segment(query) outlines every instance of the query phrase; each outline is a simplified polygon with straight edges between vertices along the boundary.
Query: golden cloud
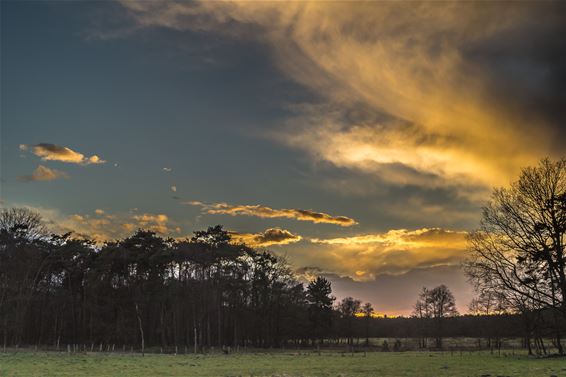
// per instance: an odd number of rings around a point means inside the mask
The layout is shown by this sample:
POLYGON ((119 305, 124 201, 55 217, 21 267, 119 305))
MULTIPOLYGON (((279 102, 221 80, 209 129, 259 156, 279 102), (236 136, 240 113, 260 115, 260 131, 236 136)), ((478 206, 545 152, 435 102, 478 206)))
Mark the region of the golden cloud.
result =
POLYGON ((183 204, 187 204, 201 207, 205 213, 212 214, 224 214, 234 216, 243 215, 264 218, 288 218, 303 221, 307 221, 315 223, 325 223, 334 224, 346 227, 358 224, 355 220, 345 216, 334 216, 324 213, 301 209, 275 209, 260 205, 234 205, 222 202, 218 203, 207 204, 199 201, 190 201, 183 204))
POLYGON ((134 215, 133 219, 137 221, 137 225, 138 227, 154 231, 155 232, 164 235, 170 232, 167 226, 167 223, 169 220, 168 216, 164 214, 159 214, 155 215, 151 214, 144 214, 140 215, 134 215))
POLYGON ((324 239, 314 238, 310 240, 311 244, 304 244, 299 248, 288 246, 285 251, 288 258, 295 266, 316 266, 320 270, 334 273, 360 281, 372 280, 382 274, 402 274, 415 269, 445 266, 458 266, 464 258, 467 245, 466 232, 449 230, 438 228, 424 228, 416 230, 396 229, 381 233, 364 234, 355 236, 324 239))
POLYGON ((532 26, 533 14, 537 12, 551 23, 560 20, 550 4, 520 4, 436 3, 368 2, 362 3, 340 2, 190 2, 139 2, 123 1, 124 5, 140 27, 160 26, 180 30, 194 30, 227 34, 234 38, 257 38, 272 48, 275 63, 290 77, 319 94, 327 101, 321 106, 303 106, 287 130, 275 136, 281 141, 308 151, 314 158, 329 161, 337 166, 361 170, 400 184, 430 184, 451 184, 471 181, 481 185, 506 184, 521 168, 556 150, 556 131, 543 114, 528 113, 505 95, 494 96, 502 88, 493 88, 495 81, 487 68, 467 57, 470 51, 493 48, 490 42, 532 26), (356 116, 365 112, 371 113, 370 117, 356 116))
POLYGON ((245 233, 231 232, 231 235, 233 242, 240 243, 244 243, 252 247, 265 247, 275 245, 285 245, 298 242, 303 238, 299 235, 296 235, 287 230, 279 228, 271 228, 259 233, 245 233))
POLYGON ((23 144, 19 146, 20 150, 25 151, 31 149, 32 153, 41 158, 41 160, 48 161, 57 161, 84 165, 95 164, 101 164, 106 162, 95 155, 88 157, 67 147, 46 143, 35 144, 30 146, 23 144))
POLYGON ((33 172, 32 175, 19 177, 18 180, 23 182, 36 181, 49 181, 58 179, 63 178, 68 178, 68 175, 64 172, 55 169, 51 169, 43 165, 39 165, 33 172))
POLYGON ((465 237, 468 232, 446 230, 439 228, 423 228, 418 230, 410 231, 406 229, 391 230, 385 233, 378 233, 339 238, 323 239, 312 238, 310 242, 328 244, 354 245, 367 244, 380 244, 393 247, 397 249, 401 247, 419 247, 423 245, 441 247, 444 245, 457 246, 461 248, 465 247, 465 237))
POLYGON ((144 229, 153 231, 162 236, 180 235, 181 229, 167 215, 146 213, 140 214, 127 214, 121 213, 111 214, 99 209, 94 210, 94 215, 88 214, 75 214, 68 216, 61 215, 58 211, 40 209, 39 211, 47 218, 52 225, 52 230, 60 233, 73 232, 81 236, 88 237, 98 242, 114 240, 126 237, 130 235, 138 229, 144 229))

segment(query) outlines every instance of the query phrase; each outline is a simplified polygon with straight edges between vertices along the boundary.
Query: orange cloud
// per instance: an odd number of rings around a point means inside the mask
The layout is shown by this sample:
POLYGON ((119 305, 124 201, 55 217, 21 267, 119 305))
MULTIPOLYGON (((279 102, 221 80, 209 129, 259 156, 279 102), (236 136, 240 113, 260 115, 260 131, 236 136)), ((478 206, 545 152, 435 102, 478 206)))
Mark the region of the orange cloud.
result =
POLYGON ((310 244, 302 244, 300 248, 291 246, 287 247, 285 252, 290 262, 297 266, 315 266, 322 271, 330 272, 349 277, 357 281, 370 281, 383 274, 402 274, 414 269, 444 266, 458 266, 465 256, 465 251, 467 247, 467 232, 449 230, 438 228, 424 228, 415 230, 399 229, 391 230, 381 233, 375 233, 327 239, 311 238, 310 244))
POLYGON ((417 246, 425 244, 431 246, 440 246, 448 244, 452 246, 458 245, 459 241, 459 247, 465 247, 465 238, 468 232, 446 230, 439 228, 424 228, 411 231, 405 229, 391 230, 385 233, 381 233, 369 234, 349 237, 326 239, 311 238, 311 242, 317 243, 330 244, 355 245, 364 244, 374 244, 379 243, 385 245, 389 245, 398 248, 402 246, 405 247, 417 246))
POLYGON ((165 27, 180 31, 195 30, 223 34, 233 38, 252 39, 271 47, 275 64, 292 79, 319 94, 324 102, 320 105, 301 105, 292 108, 297 114, 285 130, 274 135, 277 140, 310 153, 314 159, 328 161, 337 166, 362 171, 399 184, 440 185, 469 182, 486 186, 506 184, 521 168, 562 147, 556 142, 557 131, 543 114, 528 113, 525 106, 521 112, 511 96, 500 95, 491 72, 465 55, 471 51, 493 51, 492 41, 498 41, 531 26, 534 13, 551 23, 561 22, 552 5, 539 3, 517 4, 438 3, 368 2, 361 3, 341 2, 247 2, 241 1, 177 3, 123 1, 124 5, 140 27, 165 27))
POLYGON ((52 230, 59 233, 73 232, 78 235, 91 238, 97 242, 101 242, 118 239, 129 236, 138 229, 144 229, 153 231, 163 236, 179 235, 182 230, 166 214, 153 214, 149 213, 137 214, 111 213, 98 209, 94 210, 94 215, 88 214, 75 214, 68 216, 61 215, 58 211, 40 209, 38 210, 50 221, 52 230))
POLYGON ((19 145, 20 150, 25 151, 31 149, 32 153, 39 157, 44 161, 57 161, 82 165, 97 164, 101 164, 106 162, 95 155, 88 157, 67 147, 46 143, 41 143, 39 144, 30 146, 23 144, 19 145))
POLYGON ((183 204, 187 204, 201 207, 205 213, 212 214, 224 214, 234 216, 243 215, 264 218, 288 218, 303 221, 307 221, 315 223, 323 223, 334 224, 346 227, 357 224, 357 222, 351 218, 344 216, 334 216, 324 213, 301 209, 274 209, 260 205, 232 205, 224 202, 208 204, 197 201, 190 201, 183 204))
POLYGON ((244 243, 252 247, 265 247, 275 245, 285 245, 298 242, 303 238, 299 235, 296 235, 287 230, 279 228, 271 228, 259 233, 244 233, 232 232, 231 235, 233 241, 237 243, 244 243))
POLYGON ((137 227, 146 229, 154 231, 157 233, 164 235, 170 232, 169 228, 167 227, 167 223, 170 219, 164 214, 159 214, 155 215, 151 214, 144 214, 140 215, 134 215, 133 219, 137 221, 137 227))

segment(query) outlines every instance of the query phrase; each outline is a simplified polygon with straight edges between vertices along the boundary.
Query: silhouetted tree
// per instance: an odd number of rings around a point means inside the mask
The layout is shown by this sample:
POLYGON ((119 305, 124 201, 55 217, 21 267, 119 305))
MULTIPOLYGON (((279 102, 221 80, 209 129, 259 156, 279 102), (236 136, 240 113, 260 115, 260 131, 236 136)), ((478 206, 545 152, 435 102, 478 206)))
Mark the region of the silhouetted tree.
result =
POLYGON ((352 326, 357 314, 360 312, 361 305, 361 301, 354 299, 351 297, 347 297, 342 299, 337 306, 337 309, 341 316, 341 318, 345 320, 347 325, 347 330, 348 344, 351 348, 353 345, 353 326, 352 326))
POLYGON ((540 306, 540 301, 528 299, 512 290, 503 290, 503 299, 512 309, 505 313, 492 315, 451 317, 450 295, 446 289, 423 290, 415 309, 418 318, 371 318, 369 305, 364 306, 365 319, 355 315, 361 308, 358 300, 348 299, 334 309, 331 283, 322 276, 314 280, 305 288, 296 278, 286 261, 267 251, 260 251, 231 241, 229 233, 219 226, 195 233, 190 239, 178 240, 164 238, 151 231, 139 230, 129 237, 100 244, 71 234, 49 236, 39 215, 28 210, 3 212, 0 230, 0 339, 4 346, 50 345, 54 348, 105 350, 133 348, 141 351, 196 352, 222 348, 225 352, 242 347, 276 347, 291 344, 299 346, 346 334, 350 345, 354 337, 366 336, 395 338, 422 336, 436 331, 435 336, 477 336, 479 328, 488 330, 487 337, 523 336, 526 347, 540 353, 547 352, 543 340, 553 313, 540 306), (420 330, 421 320, 427 325, 426 334, 420 330), (332 326, 332 317, 338 318, 336 327, 332 326), (440 326, 435 326, 436 317, 442 319, 440 326))
POLYGON ((39 213, 36 212, 27 208, 10 208, 0 210, 0 230, 7 233, 13 240, 24 239, 28 241, 32 241, 47 237, 48 235, 47 229, 39 213))
POLYGON ((414 313, 419 318, 424 319, 426 323, 430 323, 429 319, 433 319, 436 344, 436 348, 442 348, 443 326, 444 318, 457 315, 458 313, 455 306, 455 300, 453 295, 449 289, 444 285, 441 285, 432 289, 423 288, 416 303, 414 313))
POLYGON ((417 325, 419 336, 420 341, 419 341, 421 349, 427 347, 429 332, 429 321, 432 316, 432 309, 431 305, 429 292, 427 288, 423 287, 419 295, 413 311, 413 317, 418 319, 417 325))
POLYGON ((331 326, 332 316, 332 306, 335 299, 331 294, 332 293, 331 284, 326 278, 320 276, 309 283, 306 293, 306 299, 308 304, 309 318, 311 325, 312 339, 318 339, 320 344, 323 342, 324 334, 327 334, 331 326))
POLYGON ((366 347, 369 346, 369 327, 372 316, 374 312, 374 311, 373 307, 371 303, 367 302, 363 306, 361 310, 364 316, 365 320, 365 329, 366 343, 366 347))
MULTIPOLYGON (((488 316, 501 315, 505 314, 509 312, 509 303, 505 295, 499 292, 483 291, 469 303, 469 311, 471 314, 488 316)), ((493 326, 493 322, 488 322, 485 326, 478 330, 485 334, 487 341, 487 346, 492 349, 492 337, 494 337, 497 346, 500 342, 500 330, 498 326, 493 326)))
POLYGON ((178 241, 162 238, 152 231, 139 230, 130 237, 98 245, 87 239, 74 238, 71 234, 48 237, 41 227, 41 217, 33 212, 17 209, 2 211, 0 233, 0 334, 5 345, 52 343, 56 348, 63 344, 78 344, 105 347, 128 344, 137 348, 157 347, 167 349, 191 348, 195 351, 211 347, 251 345, 262 347, 277 346, 289 341, 308 338, 307 327, 298 324, 307 322, 308 311, 305 289, 295 279, 286 261, 267 252, 260 252, 241 244, 232 244, 229 234, 219 226, 196 232, 192 239, 178 241))
MULTIPOLYGON (((479 291, 507 292, 520 296, 539 307, 552 310, 554 314, 566 319, 566 256, 565 252, 566 214, 566 160, 552 161, 544 158, 537 167, 524 168, 519 179, 508 188, 501 188, 494 190, 491 200, 483 210, 483 214, 479 229, 470 235, 470 257, 465 266, 468 275, 479 291)), ((556 318, 555 332, 556 342, 560 353, 564 353, 561 344, 560 321, 556 318)))

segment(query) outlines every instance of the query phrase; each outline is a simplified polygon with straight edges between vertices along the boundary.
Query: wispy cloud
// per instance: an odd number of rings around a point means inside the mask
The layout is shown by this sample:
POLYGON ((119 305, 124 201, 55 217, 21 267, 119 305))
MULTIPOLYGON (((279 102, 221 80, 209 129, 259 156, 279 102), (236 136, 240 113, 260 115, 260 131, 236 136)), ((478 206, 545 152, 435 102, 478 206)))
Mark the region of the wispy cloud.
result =
POLYGON ((83 165, 98 164, 102 164, 106 162, 96 155, 88 157, 67 147, 57 145, 48 143, 39 143, 41 144, 32 145, 20 144, 18 148, 22 151, 30 151, 44 161, 56 161, 83 165))
POLYGON ((422 2, 417 4, 397 2, 368 2, 361 4, 346 2, 295 2, 290 4, 275 2, 137 2, 123 1, 123 5, 140 28, 159 26, 181 31, 203 31, 223 34, 232 38, 253 39, 272 47, 274 62, 291 78, 319 95, 319 103, 295 109, 297 115, 276 139, 310 153, 313 159, 327 161, 340 167, 359 170, 402 185, 449 185, 453 182, 472 182, 484 185, 507 184, 520 168, 539 159, 541 155, 561 153, 563 106, 555 99, 563 94, 561 58, 554 58, 564 31, 563 7, 551 2, 540 2, 507 4, 449 3, 422 2), (513 63, 503 59, 501 55, 512 56, 513 63), (545 23, 534 23, 532 19, 544 19, 545 23))
POLYGON ((46 218, 52 231, 59 233, 73 232, 77 235, 90 238, 97 242, 101 242, 118 239, 129 236, 138 229, 144 229, 153 231, 164 237, 173 236, 180 237, 182 231, 175 221, 171 220, 167 215, 163 214, 142 213, 138 215, 135 210, 127 213, 119 212, 110 212, 95 208, 94 213, 77 213, 70 215, 66 215, 57 210, 42 208, 34 208, 46 218))
POLYGON ((50 181, 63 178, 68 178, 68 174, 64 172, 55 169, 51 169, 43 165, 39 165, 33 172, 31 175, 18 177, 18 180, 23 182, 38 181, 50 181))
POLYGON ((382 274, 402 274, 418 268, 430 268, 438 266, 458 266, 464 258, 467 245, 466 232, 435 228, 424 228, 415 230, 399 229, 393 229, 386 232, 381 232, 334 238, 309 238, 310 243, 302 243, 300 248, 291 245, 284 251, 294 266, 317 266, 323 270, 344 276, 348 276, 355 280, 372 280, 382 274))
POLYGON ((218 203, 207 204, 199 201, 189 201, 183 203, 185 204, 202 207, 204 213, 213 214, 222 214, 234 216, 243 215, 264 218, 287 218, 302 221, 307 221, 315 223, 325 223, 338 225, 346 227, 358 224, 354 219, 344 216, 335 216, 320 212, 316 212, 311 210, 297 209, 274 209, 266 206, 258 205, 234 205, 222 202, 218 203))
POLYGON ((231 232, 232 240, 238 243, 244 243, 253 247, 265 247, 275 245, 285 245, 298 242, 303 238, 299 235, 296 235, 287 230, 279 228, 271 228, 259 233, 247 233, 231 232))
POLYGON ((440 246, 448 244, 455 246, 457 241, 460 247, 465 247, 465 237, 468 232, 460 231, 454 231, 437 228, 424 228, 411 231, 406 229, 391 230, 384 233, 377 233, 338 238, 324 239, 312 238, 311 242, 317 243, 330 244, 355 245, 368 244, 380 244, 384 246, 392 246, 396 248, 403 247, 412 247, 426 244, 430 246, 440 246))

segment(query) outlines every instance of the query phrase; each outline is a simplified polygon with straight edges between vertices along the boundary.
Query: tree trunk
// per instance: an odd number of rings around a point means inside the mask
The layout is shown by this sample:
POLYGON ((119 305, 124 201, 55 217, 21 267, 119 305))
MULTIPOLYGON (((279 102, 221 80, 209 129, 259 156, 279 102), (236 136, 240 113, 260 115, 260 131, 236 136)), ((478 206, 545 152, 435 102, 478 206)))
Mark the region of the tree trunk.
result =
POLYGON ((197 332, 196 321, 193 328, 194 330, 194 352, 196 355, 198 348, 198 339, 197 332))
POLYGON ((141 340, 141 344, 142 356, 145 356, 145 348, 144 333, 142 324, 142 320, 140 314, 139 308, 137 303, 135 303, 136 314, 137 316, 140 334, 141 340))

